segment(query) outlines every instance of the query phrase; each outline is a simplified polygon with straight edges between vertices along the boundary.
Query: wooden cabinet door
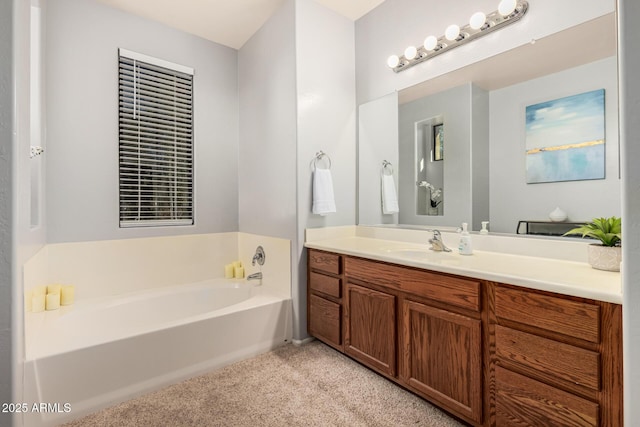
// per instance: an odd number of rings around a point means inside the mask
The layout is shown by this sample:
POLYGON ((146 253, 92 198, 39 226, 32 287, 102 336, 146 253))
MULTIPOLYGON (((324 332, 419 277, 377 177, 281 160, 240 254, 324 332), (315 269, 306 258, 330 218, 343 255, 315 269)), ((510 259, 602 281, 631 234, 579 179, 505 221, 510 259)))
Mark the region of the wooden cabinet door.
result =
POLYGON ((345 352, 349 355, 374 369, 391 376, 395 376, 396 372, 396 296, 349 283, 347 283, 345 298, 345 352))
POLYGON ((400 374, 401 380, 429 399, 438 402, 442 407, 464 416, 478 423, 482 422, 482 359, 481 320, 472 318, 404 299, 402 307, 402 361, 400 374))

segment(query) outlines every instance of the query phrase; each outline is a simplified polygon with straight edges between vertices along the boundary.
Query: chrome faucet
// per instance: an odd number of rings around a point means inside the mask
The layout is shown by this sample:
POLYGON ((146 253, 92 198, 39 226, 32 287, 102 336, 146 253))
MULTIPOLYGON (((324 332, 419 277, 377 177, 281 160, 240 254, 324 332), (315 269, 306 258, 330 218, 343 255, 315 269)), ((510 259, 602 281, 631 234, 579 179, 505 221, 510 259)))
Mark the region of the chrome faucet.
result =
POLYGON ((431 245, 430 249, 434 251, 445 252, 451 252, 451 249, 447 247, 444 243, 442 239, 441 232, 438 230, 429 230, 433 232, 433 237, 428 241, 431 245))
MULTIPOLYGON (((254 255, 252 259, 252 265, 255 266, 257 262, 260 266, 264 265, 266 256, 264 250, 262 246, 258 246, 254 255)), ((262 280, 262 271, 248 275, 246 280, 262 280)))
POLYGON ((264 265, 266 255, 262 246, 258 246, 254 255, 252 259, 252 265, 255 266, 256 262, 261 266, 264 265))

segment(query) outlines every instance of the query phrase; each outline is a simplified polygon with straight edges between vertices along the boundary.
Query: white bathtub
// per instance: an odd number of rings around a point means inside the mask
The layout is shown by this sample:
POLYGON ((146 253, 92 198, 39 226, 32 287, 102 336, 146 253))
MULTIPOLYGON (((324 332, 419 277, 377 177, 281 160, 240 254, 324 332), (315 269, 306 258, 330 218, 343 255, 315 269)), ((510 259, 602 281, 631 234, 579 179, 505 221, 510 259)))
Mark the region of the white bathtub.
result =
POLYGON ((56 425, 115 403, 241 359, 265 352, 286 342, 291 337, 291 298, 277 295, 253 282, 218 279, 187 285, 173 286, 81 301, 73 306, 50 312, 27 313, 27 340, 25 371, 25 400, 31 402, 58 403, 62 409, 67 402, 71 405, 71 412, 59 411, 25 414, 24 426, 43 426, 56 425))

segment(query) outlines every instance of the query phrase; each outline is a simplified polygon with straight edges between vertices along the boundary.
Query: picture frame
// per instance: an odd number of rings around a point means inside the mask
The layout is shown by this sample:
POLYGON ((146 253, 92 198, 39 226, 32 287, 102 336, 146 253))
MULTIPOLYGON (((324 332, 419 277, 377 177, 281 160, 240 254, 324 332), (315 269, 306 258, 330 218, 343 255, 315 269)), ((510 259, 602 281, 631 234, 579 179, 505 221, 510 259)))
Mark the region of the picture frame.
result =
POLYGON ((599 89, 542 102, 527 106, 525 112, 525 130, 526 184, 604 179, 606 166, 605 115, 605 89, 599 89))
POLYGON ((441 122, 441 124, 437 124, 433 126, 432 131, 433 129, 433 139, 432 137, 433 143, 432 149, 433 155, 433 161, 442 161, 444 158, 444 126, 441 122))

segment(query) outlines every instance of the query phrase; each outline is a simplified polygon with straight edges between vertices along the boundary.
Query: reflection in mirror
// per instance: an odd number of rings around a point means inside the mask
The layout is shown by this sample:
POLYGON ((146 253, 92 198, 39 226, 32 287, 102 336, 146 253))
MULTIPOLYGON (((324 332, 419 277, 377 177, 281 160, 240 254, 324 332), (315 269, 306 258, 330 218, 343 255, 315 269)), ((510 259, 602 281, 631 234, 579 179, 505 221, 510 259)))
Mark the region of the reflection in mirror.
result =
MULTIPOLYGON (((568 214, 567 221, 580 222, 595 217, 620 216, 620 201, 616 37, 615 14, 611 13, 568 29, 398 92, 397 111, 389 113, 386 120, 380 115, 375 117, 377 127, 385 127, 387 145, 383 147, 378 141, 377 151, 387 150, 386 157, 391 157, 394 149, 398 158, 397 177, 400 212, 392 218, 381 221, 367 214, 380 209, 379 196, 375 204, 360 197, 374 181, 379 190, 379 181, 362 177, 367 169, 367 157, 372 152, 368 140, 372 132, 359 133, 359 225, 392 224, 412 227, 417 226, 459 227, 462 222, 469 222, 471 230, 480 231, 482 221, 490 221, 490 232, 515 233, 519 221, 550 221, 549 214, 558 206, 568 214), (526 183, 525 112, 528 106, 604 88, 605 99, 605 179, 531 184, 526 183), (446 146, 442 163, 442 186, 431 182, 427 163, 432 157, 430 144, 433 133, 420 128, 422 143, 416 135, 416 126, 432 125, 428 119, 442 116, 446 146), (420 186, 421 180, 443 190, 442 211, 434 216, 420 212, 427 205, 428 185, 420 186), (389 137, 392 125, 397 125, 397 139, 389 137), (425 158, 422 170, 420 161, 425 158)), ((388 111, 390 96, 360 106, 360 110, 381 111, 382 103, 388 111)), ((368 129, 373 125, 364 123, 367 115, 360 115, 360 129, 368 129)))
POLYGON ((443 117, 441 115, 415 122, 415 139, 417 179, 416 183, 419 188, 417 192, 416 215, 426 215, 435 216, 444 214, 444 130, 443 117))
POLYGON ((358 147, 358 221, 362 224, 398 224, 398 213, 388 214, 383 212, 381 200, 382 195, 381 187, 380 168, 381 162, 385 160, 391 163, 393 171, 392 176, 397 187, 398 183, 398 101, 397 92, 393 92, 373 102, 364 104, 359 107, 359 139, 364 142, 358 147))
POLYGON ((480 205, 472 208, 469 197, 473 185, 478 196, 488 200, 488 176, 473 176, 473 170, 488 170, 488 93, 474 85, 469 83, 398 105, 398 137, 397 141, 399 156, 398 168, 399 180, 399 224, 446 226, 459 226, 464 222, 472 224, 488 219, 488 209, 482 210, 480 205), (446 149, 433 150, 442 145, 446 139, 446 149))

